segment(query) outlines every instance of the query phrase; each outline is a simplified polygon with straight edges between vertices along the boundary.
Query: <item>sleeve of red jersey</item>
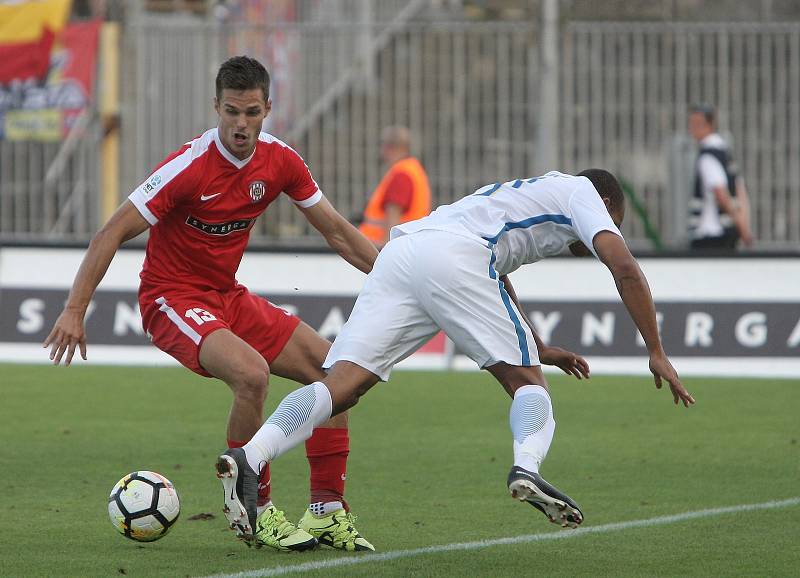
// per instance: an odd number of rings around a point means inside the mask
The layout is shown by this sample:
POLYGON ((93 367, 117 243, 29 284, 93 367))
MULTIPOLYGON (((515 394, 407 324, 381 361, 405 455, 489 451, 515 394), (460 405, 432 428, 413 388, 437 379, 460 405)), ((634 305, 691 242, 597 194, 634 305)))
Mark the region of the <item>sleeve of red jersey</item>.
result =
POLYGON ((413 196, 413 182, 411 178, 407 173, 401 172, 397 172, 388 183, 382 206, 384 210, 388 204, 392 204, 400 206, 403 212, 407 212, 411 205, 413 196))
POLYGON ((313 178, 308 167, 298 153, 289 147, 286 147, 284 157, 285 161, 284 168, 284 172, 286 179, 283 190, 292 200, 298 206, 304 208, 308 208, 316 204, 322 199, 323 195, 317 184, 313 178))
POLYGON ((155 224, 175 206, 185 198, 191 195, 194 188, 194 175, 197 171, 192 168, 193 159, 191 146, 187 145, 171 155, 142 183, 129 195, 129 199, 151 226, 155 224))

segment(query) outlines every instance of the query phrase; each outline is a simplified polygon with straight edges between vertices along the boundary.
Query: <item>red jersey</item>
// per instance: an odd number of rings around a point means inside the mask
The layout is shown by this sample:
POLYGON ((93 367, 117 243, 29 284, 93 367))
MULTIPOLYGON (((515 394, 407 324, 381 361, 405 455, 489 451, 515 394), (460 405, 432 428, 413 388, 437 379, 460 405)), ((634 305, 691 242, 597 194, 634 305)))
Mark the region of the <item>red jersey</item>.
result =
POLYGON ((236 159, 220 142, 217 128, 212 128, 169 156, 128 198, 151 225, 144 264, 140 277, 143 285, 152 286, 177 284, 200 289, 228 290, 236 284, 235 275, 248 242, 250 231, 256 219, 280 193, 284 192, 300 207, 311 207, 322 199, 322 194, 303 160, 291 147, 269 134, 261 132, 253 155, 243 160, 236 159))

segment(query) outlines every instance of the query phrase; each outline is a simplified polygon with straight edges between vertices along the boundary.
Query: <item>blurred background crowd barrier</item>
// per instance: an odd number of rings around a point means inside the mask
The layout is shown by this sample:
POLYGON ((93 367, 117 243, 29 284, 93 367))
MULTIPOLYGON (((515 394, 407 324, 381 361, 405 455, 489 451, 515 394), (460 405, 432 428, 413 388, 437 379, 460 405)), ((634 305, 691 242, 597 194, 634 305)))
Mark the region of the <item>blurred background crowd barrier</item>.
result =
MULTIPOLYGON (((702 101, 718 106, 721 132, 729 138, 751 196, 756 250, 794 252, 800 245, 800 7, 791 2, 661 2, 507 1, 385 0, 95 1, 44 0, 24 4, 27 36, 2 15, 16 5, 0 5, 0 243, 57 242, 85 243, 126 195, 170 152, 215 123, 213 79, 218 65, 230 55, 248 54, 264 61, 272 76, 273 111, 264 128, 297 149, 332 202, 345 216, 359 215, 381 175, 379 138, 384 125, 406 124, 414 135, 413 150, 428 170, 435 205, 450 202, 487 183, 534 175, 553 169, 571 172, 598 165, 620 176, 632 203, 624 230, 632 248, 645 251, 685 248, 688 207, 695 151, 685 129, 689 104, 702 101), (28 56, 24 63, 9 56, 21 48, 28 56), (29 7, 46 4, 47 16, 29 7)), ((268 247, 320 246, 322 242, 288 201, 273 205, 252 231, 252 245, 268 247)))

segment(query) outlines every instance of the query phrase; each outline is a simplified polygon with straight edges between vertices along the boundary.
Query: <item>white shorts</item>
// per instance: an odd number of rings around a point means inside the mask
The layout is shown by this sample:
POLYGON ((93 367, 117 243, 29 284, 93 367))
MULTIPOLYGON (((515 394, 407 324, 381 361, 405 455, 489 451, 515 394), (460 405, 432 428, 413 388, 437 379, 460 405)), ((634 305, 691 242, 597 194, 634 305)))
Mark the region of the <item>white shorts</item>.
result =
POLYGON ((353 362, 377 375, 383 381, 388 380, 392 367, 418 349, 441 328, 458 348, 483 368, 502 361, 515 366, 534 366, 540 364, 533 335, 500 281, 493 265, 493 252, 477 239, 437 230, 424 230, 392 239, 381 251, 347 321, 335 341, 323 365, 327 369, 340 360, 353 362))

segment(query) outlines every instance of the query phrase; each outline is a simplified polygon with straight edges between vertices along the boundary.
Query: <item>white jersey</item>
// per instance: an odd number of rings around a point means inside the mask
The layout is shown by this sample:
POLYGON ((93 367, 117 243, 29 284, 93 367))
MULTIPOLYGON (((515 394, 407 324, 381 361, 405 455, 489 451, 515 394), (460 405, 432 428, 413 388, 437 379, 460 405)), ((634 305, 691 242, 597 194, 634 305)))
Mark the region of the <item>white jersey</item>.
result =
POLYGON ((521 266, 548 257, 566 253, 569 245, 579 240, 596 256, 592 240, 599 231, 607 230, 622 236, 609 214, 607 208, 589 179, 551 171, 543 176, 487 185, 453 204, 441 206, 427 217, 399 225, 392 229, 392 238, 424 230, 439 230, 477 238, 493 250, 495 257, 494 267, 498 274, 503 275, 513 272, 521 266))
MULTIPOLYGON (((726 227, 733 226, 729 215, 720 213, 714 190, 719 187, 728 188, 728 176, 720 160, 711 154, 701 154, 697 163, 697 170, 702 189, 702 201, 693 201, 700 204, 699 218, 697 218, 696 225, 691 232, 692 238, 697 239, 709 237, 718 237, 723 235, 726 227)), ((699 142, 701 149, 707 148, 727 150, 728 146, 724 139, 717 133, 712 133, 699 142)))

